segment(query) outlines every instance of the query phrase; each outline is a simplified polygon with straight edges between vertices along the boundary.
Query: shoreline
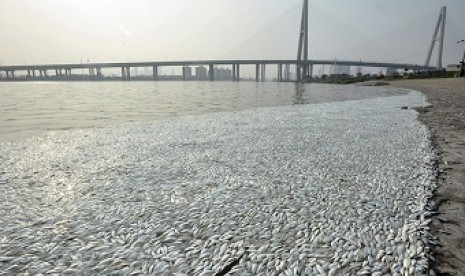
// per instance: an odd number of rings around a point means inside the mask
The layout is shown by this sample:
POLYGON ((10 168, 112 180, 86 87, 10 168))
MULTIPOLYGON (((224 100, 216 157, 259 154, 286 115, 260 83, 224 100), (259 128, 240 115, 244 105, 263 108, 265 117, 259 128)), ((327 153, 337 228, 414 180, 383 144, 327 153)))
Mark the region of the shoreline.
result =
POLYGON ((259 107, 293 105, 364 99, 378 97, 387 97, 404 93, 402 89, 390 89, 395 91, 388 92, 378 87, 350 88, 338 85, 303 84, 253 83, 248 82, 215 84, 207 82, 167 82, 159 83, 155 82, 145 83, 138 82, 126 83, 96 83, 46 83, 39 85, 32 83, 0 83, 0 95, 7 99, 0 106, 0 142, 24 140, 28 138, 39 137, 50 131, 65 131, 73 129, 98 128, 137 122, 148 122, 159 119, 190 115, 245 110, 259 107), (69 91, 73 91, 73 102, 68 101, 69 91), (31 99, 25 103, 24 99, 31 99))
POLYGON ((434 199, 437 215, 433 217, 431 228, 433 235, 438 238, 439 245, 434 248, 435 264, 433 268, 439 275, 465 275, 465 237, 464 233, 465 225, 465 77, 456 79, 440 79, 406 80, 390 82, 392 86, 416 90, 422 92, 431 106, 416 109, 419 113, 418 119, 430 129, 434 145, 440 157, 438 164, 437 189, 434 199))

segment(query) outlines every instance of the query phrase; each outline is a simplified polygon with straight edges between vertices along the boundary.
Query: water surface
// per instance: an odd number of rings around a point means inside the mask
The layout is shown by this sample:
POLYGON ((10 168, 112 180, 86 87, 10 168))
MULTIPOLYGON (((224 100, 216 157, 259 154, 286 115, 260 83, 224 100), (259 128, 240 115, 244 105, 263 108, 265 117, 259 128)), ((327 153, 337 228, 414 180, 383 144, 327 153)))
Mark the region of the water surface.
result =
POLYGON ((315 103, 339 100, 359 99, 399 94, 401 90, 385 87, 364 87, 310 84, 280 83, 267 82, 263 83, 247 82, 54 82, 8 83, 2 82, 0 86, 0 141, 14 141, 51 131, 57 131, 80 128, 102 127, 132 122, 150 121, 165 117, 199 114, 222 111, 231 111, 270 106, 315 103))

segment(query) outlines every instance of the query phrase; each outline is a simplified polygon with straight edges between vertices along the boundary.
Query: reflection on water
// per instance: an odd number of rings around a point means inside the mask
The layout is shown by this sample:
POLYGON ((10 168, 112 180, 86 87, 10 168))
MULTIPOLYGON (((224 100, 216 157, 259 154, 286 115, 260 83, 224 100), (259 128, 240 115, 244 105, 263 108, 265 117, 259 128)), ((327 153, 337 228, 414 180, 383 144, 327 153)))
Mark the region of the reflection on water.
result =
POLYGON ((293 103, 296 105, 302 104, 306 104, 306 103, 303 98, 305 90, 305 84, 299 83, 295 83, 295 87, 294 88, 295 90, 294 99, 293 103))
POLYGON ((92 127, 102 127, 130 122, 147 121, 165 117, 198 114, 209 112, 230 111, 269 106, 316 103, 338 100, 358 99, 381 96, 400 92, 384 87, 369 88, 365 87, 322 85, 315 84, 234 82, 47 82, 33 83, 0 83, 0 141, 15 140, 53 130, 63 130, 92 127))

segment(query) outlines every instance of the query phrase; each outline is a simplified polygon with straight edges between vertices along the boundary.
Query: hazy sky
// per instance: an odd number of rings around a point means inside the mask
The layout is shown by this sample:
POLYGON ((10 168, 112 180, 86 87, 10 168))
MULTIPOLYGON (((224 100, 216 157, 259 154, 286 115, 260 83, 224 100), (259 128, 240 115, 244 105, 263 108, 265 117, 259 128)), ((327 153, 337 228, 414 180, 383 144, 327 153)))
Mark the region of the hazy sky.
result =
MULTIPOLYGON (((4 64, 23 64, 77 62, 89 60, 93 62, 200 59, 245 59, 262 58, 279 59, 296 57, 297 37, 300 20, 301 0, 0 0, 0 62, 4 64)), ((351 0, 310 0, 310 57, 317 59, 329 58, 423 63, 441 5, 448 5, 445 64, 457 61, 465 49, 465 44, 457 46, 456 41, 465 37, 465 0, 351 0)))

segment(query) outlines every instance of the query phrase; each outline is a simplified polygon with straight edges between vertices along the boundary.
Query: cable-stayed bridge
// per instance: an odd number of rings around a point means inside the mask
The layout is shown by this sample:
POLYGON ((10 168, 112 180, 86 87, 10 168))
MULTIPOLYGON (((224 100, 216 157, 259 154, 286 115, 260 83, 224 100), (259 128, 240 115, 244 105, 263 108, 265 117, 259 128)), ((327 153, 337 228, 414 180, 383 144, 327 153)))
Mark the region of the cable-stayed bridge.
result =
POLYGON ((426 60, 425 64, 397 63, 366 61, 314 59, 309 58, 309 34, 308 25, 309 9, 308 0, 303 0, 301 23, 299 31, 299 37, 296 59, 253 59, 200 60, 162 61, 91 63, 22 65, 0 66, 0 81, 49 80, 57 81, 64 80, 103 80, 107 79, 101 70, 110 70, 122 72, 117 75, 113 75, 111 79, 127 81, 135 78, 130 74, 133 68, 150 68, 153 81, 165 79, 159 73, 161 68, 181 68, 181 74, 179 80, 201 79, 213 81, 220 78, 222 67, 231 68, 228 73, 233 81, 239 81, 241 77, 241 69, 245 66, 254 66, 255 81, 265 81, 267 77, 267 68, 272 67, 276 71, 275 80, 280 81, 300 81, 313 76, 313 67, 319 65, 365 67, 400 69, 418 71, 430 71, 442 69, 442 59, 446 17, 446 7, 441 9, 426 60), (436 44, 439 44, 437 66, 430 66, 431 57, 436 44), (193 79, 192 66, 200 67, 200 73, 196 71, 196 77, 193 79))

